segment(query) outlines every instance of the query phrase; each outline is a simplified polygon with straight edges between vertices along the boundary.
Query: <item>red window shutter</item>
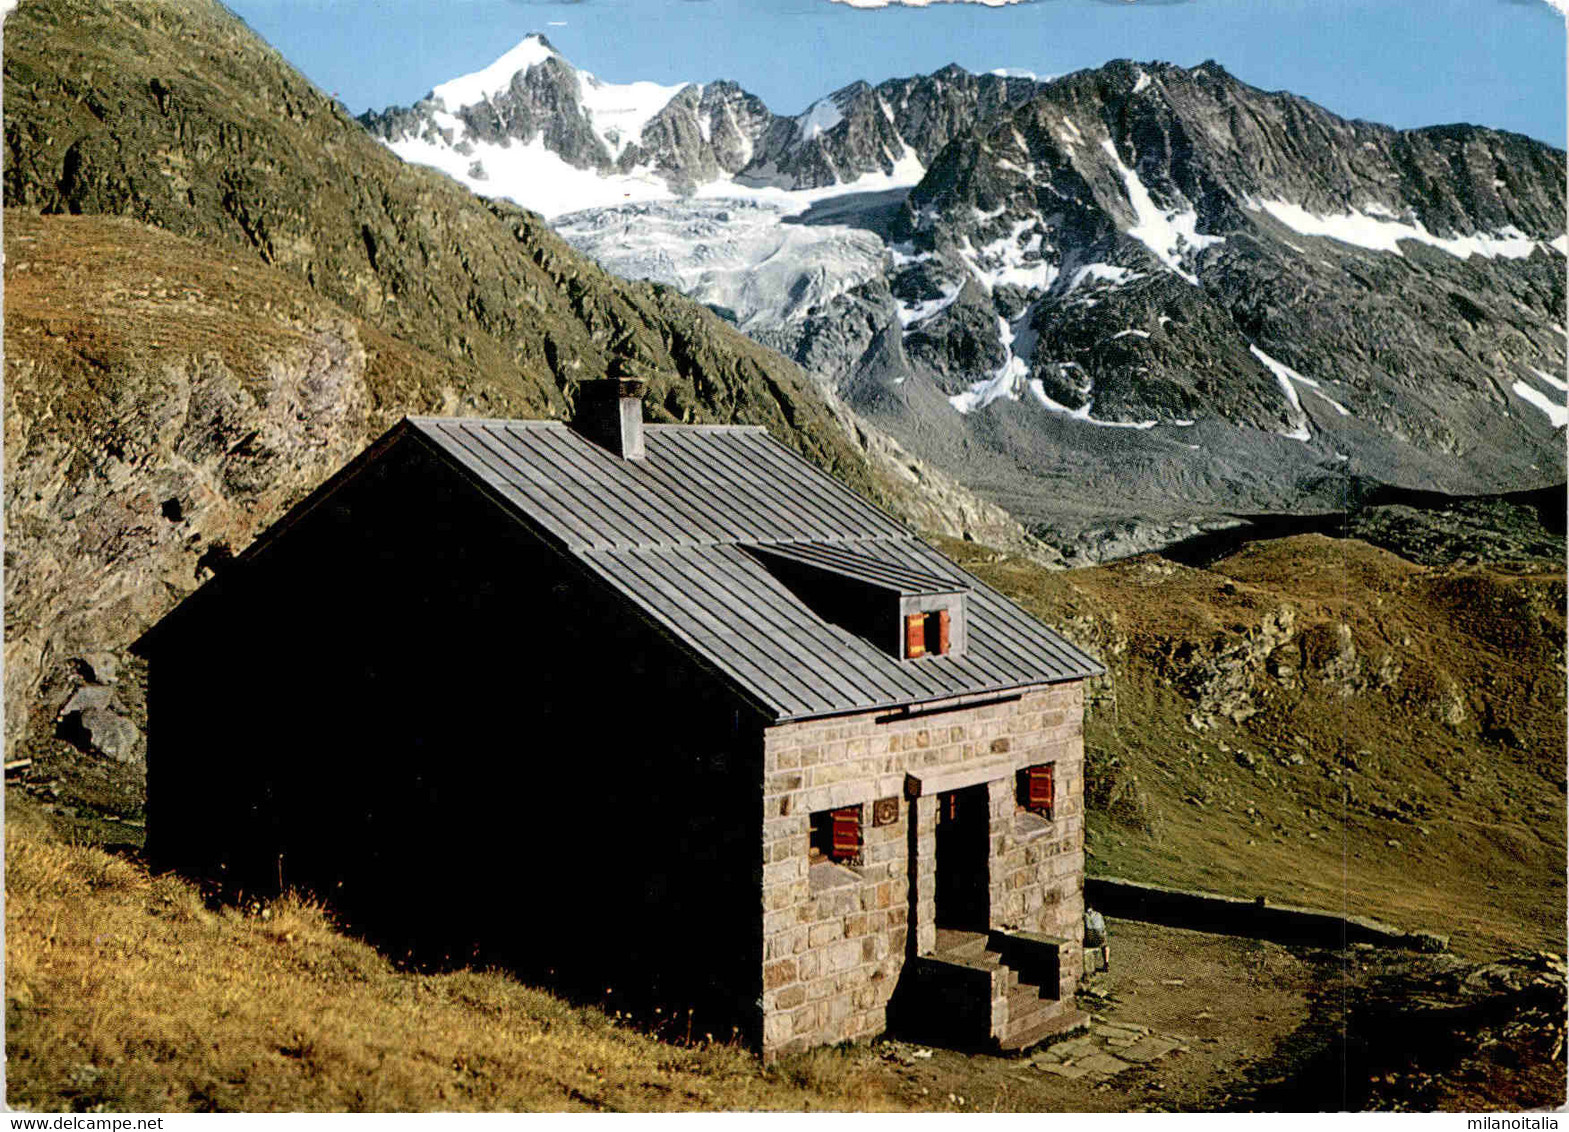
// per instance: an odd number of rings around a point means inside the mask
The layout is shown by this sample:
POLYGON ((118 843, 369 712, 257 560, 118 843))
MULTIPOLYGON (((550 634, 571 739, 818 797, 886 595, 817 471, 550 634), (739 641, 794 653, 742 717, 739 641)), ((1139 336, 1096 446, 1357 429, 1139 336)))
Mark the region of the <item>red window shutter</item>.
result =
POLYGON ((848 807, 832 811, 832 856, 834 860, 849 860, 859 855, 861 844, 860 807, 848 807))
POLYGON ((936 653, 943 656, 949 652, 950 642, 950 613, 946 610, 942 610, 937 613, 937 642, 936 653))
POLYGON ((915 658, 926 654, 925 635, 925 616, 921 614, 914 614, 906 617, 906 658, 915 658))
POLYGON ((1027 793, 1026 808, 1040 813, 1047 817, 1051 817, 1054 801, 1053 764, 1046 764, 1028 768, 1026 772, 1027 793))

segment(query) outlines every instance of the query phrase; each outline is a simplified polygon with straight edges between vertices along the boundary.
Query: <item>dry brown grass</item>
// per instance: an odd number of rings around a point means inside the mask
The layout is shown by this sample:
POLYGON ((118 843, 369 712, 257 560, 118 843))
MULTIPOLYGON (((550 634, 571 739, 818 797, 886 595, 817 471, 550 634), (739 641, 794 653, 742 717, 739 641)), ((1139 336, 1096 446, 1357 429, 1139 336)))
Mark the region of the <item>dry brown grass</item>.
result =
POLYGON ((340 934, 319 908, 294 898, 276 902, 261 916, 208 908, 193 886, 175 877, 151 877, 135 863, 92 847, 58 841, 24 799, 12 796, 6 814, 6 990, 9 1105, 33 1110, 728 1110, 879 1109, 897 1106, 874 1059, 863 1050, 819 1050, 765 1070, 749 1052, 726 1045, 675 1046, 620 1027, 599 1011, 577 1008, 495 971, 427 975, 400 971, 369 946, 340 934))
POLYGON ((389 335, 372 323, 319 297, 281 270, 254 263, 231 252, 130 220, 112 217, 41 216, 17 209, 5 210, 6 263, 5 312, 7 358, 24 364, 8 366, 8 411, 21 423, 42 419, 91 429, 104 427, 125 376, 167 365, 215 359, 265 395, 272 366, 312 351, 321 325, 344 323, 367 350, 366 383, 378 428, 407 413, 443 411, 454 390, 466 389, 504 415, 539 416, 547 402, 532 390, 491 383, 464 363, 441 357, 389 335), (49 379, 47 387, 34 389, 28 379, 33 373, 49 379))

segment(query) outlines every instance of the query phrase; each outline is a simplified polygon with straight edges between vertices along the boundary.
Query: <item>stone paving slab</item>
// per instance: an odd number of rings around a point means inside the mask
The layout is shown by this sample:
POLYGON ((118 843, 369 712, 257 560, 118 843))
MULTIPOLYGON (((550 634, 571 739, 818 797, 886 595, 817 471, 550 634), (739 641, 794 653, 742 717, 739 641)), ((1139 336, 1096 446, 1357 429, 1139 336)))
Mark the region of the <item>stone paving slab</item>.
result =
POLYGON ((1130 1023, 1113 1023, 1102 1019, 1093 1026, 1090 1033, 1050 1046, 1036 1053, 1028 1062, 1034 1069, 1070 1079, 1089 1078, 1102 1080, 1186 1048, 1181 1037, 1154 1033, 1146 1026, 1130 1023))
POLYGON ((1175 1039, 1158 1036, 1148 1036, 1118 1051, 1118 1056, 1128 1061, 1140 1063, 1148 1062, 1164 1056, 1179 1046, 1180 1042, 1175 1039))
POLYGON ((1038 1067, 1044 1071, 1069 1079, 1077 1079, 1087 1075, 1092 1071, 1081 1063, 1044 1063, 1038 1067))
POLYGON ((1092 1034, 1107 1037, 1124 1037, 1135 1038, 1149 1033, 1148 1027, 1133 1024, 1113 1023, 1097 1023, 1092 1029, 1092 1034))
POLYGON ((1070 1060, 1078 1056, 1093 1052, 1099 1048, 1098 1044, 1090 1037, 1080 1037, 1056 1044, 1043 1052, 1059 1060, 1070 1060))
POLYGON ((1077 1061, 1073 1067, 1083 1069, 1088 1072, 1108 1076, 1114 1075, 1132 1067, 1129 1063, 1106 1053, 1096 1053, 1077 1061))

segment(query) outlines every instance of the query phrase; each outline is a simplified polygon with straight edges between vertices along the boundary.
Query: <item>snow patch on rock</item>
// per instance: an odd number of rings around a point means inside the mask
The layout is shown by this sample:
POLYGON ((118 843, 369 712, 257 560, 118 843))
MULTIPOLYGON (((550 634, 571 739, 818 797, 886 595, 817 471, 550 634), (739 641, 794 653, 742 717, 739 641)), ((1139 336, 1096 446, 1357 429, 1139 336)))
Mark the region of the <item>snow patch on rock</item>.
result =
POLYGON ((802 115, 796 119, 802 142, 809 142, 832 129, 844 120, 842 113, 831 97, 825 97, 815 103, 802 115))
POLYGON ((1293 426, 1290 431, 1282 434, 1290 439, 1306 442, 1311 438, 1306 416, 1294 383, 1314 384, 1297 372, 1269 355, 1255 345, 1250 345, 1250 351, 1276 378, 1287 400, 1290 410, 1288 417, 1293 426))
POLYGON ((999 316, 997 320, 1000 343, 1005 353, 1004 361, 990 376, 972 384, 968 390, 950 397, 949 401, 960 414, 968 414, 982 408, 1003 397, 1016 401, 1019 397, 1018 385, 1028 374, 1028 364, 1013 351, 1016 333, 1007 320, 999 316))
POLYGON ((955 301, 962 290, 962 283, 958 283, 945 288, 939 297, 912 304, 900 302, 896 309, 896 315, 902 329, 906 330, 946 309, 955 301))
POLYGON ((1399 221, 1391 210, 1374 204, 1364 205, 1361 212, 1321 216, 1284 200, 1245 201, 1245 206, 1254 211, 1263 211, 1287 227, 1303 235, 1326 237, 1357 247, 1401 255, 1400 241, 1412 240, 1438 248, 1462 260, 1478 255, 1484 258, 1524 259, 1541 247, 1558 248, 1565 238, 1550 243, 1531 238, 1511 225, 1492 233, 1479 233, 1468 236, 1442 237, 1434 235, 1418 222, 1399 221))
MULTIPOLYGON (((1058 266, 1042 258, 1042 238, 1032 218, 1013 223, 1010 233, 976 249, 965 239, 959 249, 961 257, 978 282, 990 293, 998 285, 1014 285, 1029 291, 1051 289, 1058 276, 1058 266)), ((1003 210, 990 214, 978 214, 977 219, 991 220, 1003 210)))
POLYGON ((1101 263, 1092 263, 1076 268, 1069 278, 1063 294, 1070 294, 1086 283, 1102 282, 1110 286, 1119 286, 1143 277, 1141 273, 1116 265, 1101 263))
POLYGON ((550 218, 569 211, 626 202, 670 199, 673 195, 666 182, 649 171, 606 177, 591 169, 578 169, 547 148, 542 134, 529 142, 504 145, 469 139, 466 155, 447 145, 412 136, 385 144, 403 160, 438 169, 478 194, 489 197, 508 197, 550 218))
POLYGON ((1145 431, 1153 428, 1160 422, 1153 420, 1130 422, 1103 420, 1092 417, 1093 399, 1087 400, 1085 404, 1077 409, 1071 409, 1055 401, 1046 394, 1043 382, 1039 379, 1032 379, 1027 383, 1031 393, 1041 406, 1051 412, 1069 417, 1097 427, 1123 428, 1145 431))
POLYGON ((581 104, 589 116, 596 133, 614 158, 618 159, 627 147, 639 141, 648 122, 689 84, 663 85, 648 81, 619 84, 604 82, 588 72, 578 70, 581 92, 581 104))
POLYGON ((1111 159, 1123 181, 1131 205, 1135 214, 1135 224, 1127 230, 1127 234, 1143 243, 1172 271, 1194 285, 1198 285, 1197 276, 1183 267, 1183 257, 1224 242, 1224 237, 1198 233, 1197 228, 1198 214, 1191 208, 1164 210, 1157 205, 1135 172, 1123 163, 1113 142, 1106 138, 1101 146, 1111 159))
POLYGON ((1536 367, 1527 367, 1541 380, 1561 392, 1569 392, 1569 383, 1562 378, 1553 375, 1536 367))
POLYGON ((1511 387, 1514 393, 1522 399, 1544 413, 1554 428, 1562 428, 1569 423, 1569 406, 1560 398, 1554 398, 1523 381, 1516 380, 1511 387))

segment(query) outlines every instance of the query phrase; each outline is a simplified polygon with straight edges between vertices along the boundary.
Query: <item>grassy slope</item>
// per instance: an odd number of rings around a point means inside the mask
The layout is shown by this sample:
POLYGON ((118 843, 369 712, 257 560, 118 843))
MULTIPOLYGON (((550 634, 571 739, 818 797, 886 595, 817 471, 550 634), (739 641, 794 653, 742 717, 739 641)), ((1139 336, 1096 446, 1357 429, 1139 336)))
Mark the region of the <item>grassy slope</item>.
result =
POLYGON ((1424 568, 1357 541, 1305 536, 1255 545, 1202 571, 1151 557, 1054 575, 958 542, 945 548, 1050 623, 1065 627, 1110 662, 1116 695, 1096 703, 1088 724, 1091 872, 1353 911, 1451 935, 1456 951, 1479 956, 1522 947, 1565 951, 1564 571, 1513 572, 1483 567, 1424 568), (1200 728, 1192 722, 1217 670, 1230 675, 1253 716, 1200 728), (1268 653, 1254 646, 1263 623, 1285 605, 1293 611, 1291 638, 1268 653), (1336 627, 1350 629, 1349 650, 1336 627))
POLYGON ((5 214, 6 277, 7 427, 18 437, 37 427, 67 433, 78 446, 101 447, 120 422, 117 385, 173 362, 217 358, 261 397, 270 385, 269 364, 311 350, 315 328, 334 319, 348 324, 367 351, 366 380, 374 431, 385 428, 406 413, 439 412, 462 390, 472 409, 484 406, 521 415, 542 415, 550 407, 543 397, 526 397, 513 383, 477 378, 449 359, 405 342, 317 295, 283 271, 249 262, 244 256, 125 218, 94 216, 42 216, 11 208, 5 214))
POLYGON ((13 1107, 52 1110, 505 1110, 884 1109, 898 1104, 851 1056, 831 1049, 792 1059, 764 1072, 753 1056, 726 1044, 673 1045, 618 1026, 599 1011, 577 1008, 496 972, 426 975, 399 971, 370 947, 337 933, 317 909, 290 899, 268 909, 266 919, 227 908, 210 912, 193 886, 173 877, 151 878, 129 859, 55 838, 35 809, 14 792, 6 804, 6 939, 7 1103, 13 1107))

